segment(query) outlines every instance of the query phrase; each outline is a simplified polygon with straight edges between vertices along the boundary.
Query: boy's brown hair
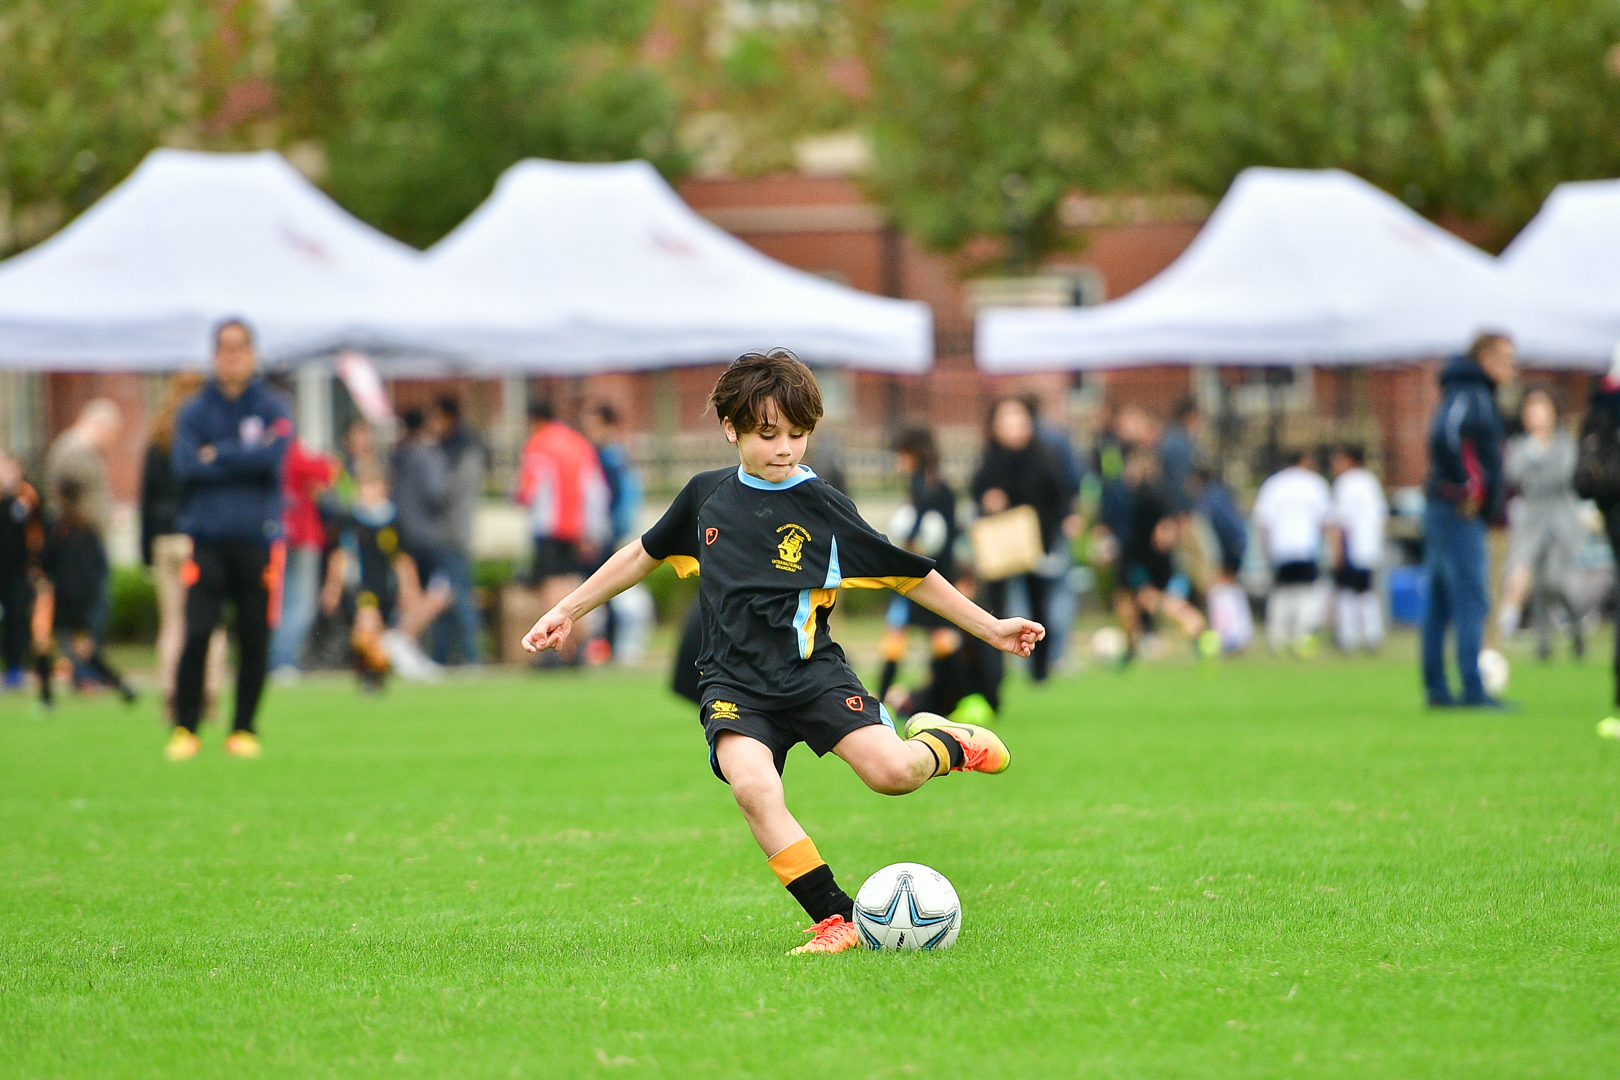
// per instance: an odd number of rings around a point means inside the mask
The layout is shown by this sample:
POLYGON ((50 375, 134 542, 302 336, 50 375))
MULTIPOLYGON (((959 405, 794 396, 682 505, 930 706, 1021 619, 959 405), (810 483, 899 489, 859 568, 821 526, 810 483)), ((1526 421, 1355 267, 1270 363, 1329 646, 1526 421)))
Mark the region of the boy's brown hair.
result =
POLYGON ((810 369, 789 350, 777 347, 767 352, 753 351, 738 357, 717 380, 708 402, 720 420, 729 420, 738 435, 759 430, 768 412, 768 403, 774 400, 782 421, 812 431, 823 415, 823 405, 819 388, 810 369))

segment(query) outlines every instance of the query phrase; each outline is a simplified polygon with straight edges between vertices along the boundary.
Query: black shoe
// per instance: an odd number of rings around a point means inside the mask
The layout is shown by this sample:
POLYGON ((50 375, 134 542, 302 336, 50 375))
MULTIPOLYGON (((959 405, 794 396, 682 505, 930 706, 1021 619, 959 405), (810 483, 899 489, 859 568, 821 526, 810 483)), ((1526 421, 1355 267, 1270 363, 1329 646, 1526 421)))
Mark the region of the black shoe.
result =
POLYGON ((1459 705, 1455 700, 1448 697, 1441 699, 1431 698, 1426 700, 1425 705, 1426 709, 1450 709, 1455 708, 1459 705))
POLYGON ((1462 701, 1459 707, 1463 708, 1510 713, 1516 713, 1520 711, 1518 703, 1488 696, 1480 701, 1462 701))

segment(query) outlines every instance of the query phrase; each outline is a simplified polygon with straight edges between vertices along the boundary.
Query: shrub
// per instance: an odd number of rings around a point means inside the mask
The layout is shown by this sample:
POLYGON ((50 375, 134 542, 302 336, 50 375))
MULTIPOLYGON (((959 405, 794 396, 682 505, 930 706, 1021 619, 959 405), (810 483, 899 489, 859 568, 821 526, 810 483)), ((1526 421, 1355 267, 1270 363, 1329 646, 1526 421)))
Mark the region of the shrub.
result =
POLYGON ((112 573, 110 585, 110 600, 107 639, 127 643, 151 643, 155 641, 159 622, 156 590, 147 570, 142 567, 116 567, 112 573))

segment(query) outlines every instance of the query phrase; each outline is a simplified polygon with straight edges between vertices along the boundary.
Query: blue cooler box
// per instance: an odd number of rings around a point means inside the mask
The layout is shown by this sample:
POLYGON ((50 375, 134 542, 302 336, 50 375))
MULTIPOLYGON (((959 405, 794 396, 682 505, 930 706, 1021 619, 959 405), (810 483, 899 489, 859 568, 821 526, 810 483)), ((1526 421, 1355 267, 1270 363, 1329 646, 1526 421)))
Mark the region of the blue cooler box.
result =
POLYGON ((1429 585, 1426 571, 1420 567, 1393 567, 1387 574, 1391 618, 1398 623, 1410 625, 1422 624, 1426 611, 1429 585))

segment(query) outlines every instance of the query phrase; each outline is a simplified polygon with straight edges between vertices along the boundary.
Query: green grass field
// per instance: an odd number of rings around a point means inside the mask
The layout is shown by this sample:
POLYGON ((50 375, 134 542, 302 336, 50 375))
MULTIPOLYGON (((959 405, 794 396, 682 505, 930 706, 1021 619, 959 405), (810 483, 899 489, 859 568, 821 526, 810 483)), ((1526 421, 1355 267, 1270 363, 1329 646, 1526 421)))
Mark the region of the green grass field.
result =
POLYGON ((785 957, 806 921, 763 864, 722 785, 710 776, 693 710, 664 693, 661 675, 493 676, 366 699, 341 680, 270 691, 262 761, 225 758, 216 728, 201 759, 167 764, 150 698, 131 715, 111 701, 67 702, 48 720, 14 696, 0 701, 0 1074, 9 1077, 480 1077, 665 1076, 806 1077, 1603 1077, 1620 1071, 1620 745, 1592 734, 1608 689, 1605 665, 1517 665, 1513 695, 1529 704, 1512 717, 1423 713, 1410 660, 1323 659, 1311 664, 1250 659, 1210 669, 1174 662, 1014 688, 1003 730, 1015 757, 1006 776, 953 776, 899 800, 869 794, 839 761, 797 750, 788 767, 789 800, 850 891, 883 863, 917 859, 949 875, 966 905, 961 941, 950 953, 785 957))

